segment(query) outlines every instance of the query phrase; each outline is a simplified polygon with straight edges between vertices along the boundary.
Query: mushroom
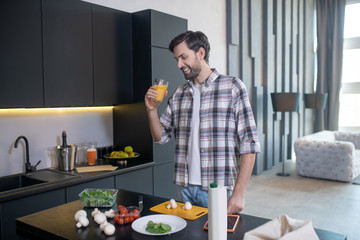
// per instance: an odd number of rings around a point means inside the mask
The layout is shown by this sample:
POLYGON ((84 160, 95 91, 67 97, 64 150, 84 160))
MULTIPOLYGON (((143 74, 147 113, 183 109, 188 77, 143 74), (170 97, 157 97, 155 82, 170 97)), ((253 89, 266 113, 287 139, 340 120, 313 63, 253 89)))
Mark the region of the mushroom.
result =
POLYGON ((187 201, 187 203, 186 201, 183 207, 184 210, 191 210, 192 208, 192 207, 191 203, 187 201))
POLYGON ((101 212, 97 209, 99 208, 95 208, 91 214, 93 218, 98 212, 101 212))
POLYGON ((87 214, 85 210, 80 210, 76 212, 74 218, 75 216, 75 221, 78 221, 79 216, 85 216, 86 218, 87 214))
POLYGON ((87 227, 89 225, 89 221, 86 216, 82 215, 81 214, 78 218, 78 221, 76 225, 78 228, 83 227, 87 227))
POLYGON ((109 223, 105 225, 104 229, 104 233, 108 236, 113 235, 115 233, 115 229, 114 225, 113 225, 109 223))
POLYGON ((103 232, 105 227, 105 226, 110 223, 106 222, 108 221, 104 221, 101 225, 100 223, 100 228, 103 232))
POLYGON ((110 211, 105 211, 105 216, 108 218, 114 218, 115 214, 116 214, 114 210, 112 209, 108 210, 110 211))
POLYGON ((98 212, 94 217, 94 221, 98 224, 100 225, 101 224, 105 221, 107 220, 107 219, 104 213, 98 212))
POLYGON ((176 207, 177 209, 177 204, 175 200, 173 198, 172 200, 171 198, 170 203, 171 208, 175 209, 176 207))

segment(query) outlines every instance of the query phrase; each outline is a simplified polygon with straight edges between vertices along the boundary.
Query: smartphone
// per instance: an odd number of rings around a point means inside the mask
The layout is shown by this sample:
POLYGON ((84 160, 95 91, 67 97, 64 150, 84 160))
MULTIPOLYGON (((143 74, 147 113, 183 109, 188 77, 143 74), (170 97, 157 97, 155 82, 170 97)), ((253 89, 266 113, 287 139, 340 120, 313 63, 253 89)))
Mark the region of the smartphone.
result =
MULTIPOLYGON (((229 214, 227 216, 227 232, 234 232, 235 229, 238 223, 239 217, 241 216, 237 215, 233 215, 229 214)), ((207 221, 204 226, 204 229, 207 230, 208 230, 208 221, 207 221)))

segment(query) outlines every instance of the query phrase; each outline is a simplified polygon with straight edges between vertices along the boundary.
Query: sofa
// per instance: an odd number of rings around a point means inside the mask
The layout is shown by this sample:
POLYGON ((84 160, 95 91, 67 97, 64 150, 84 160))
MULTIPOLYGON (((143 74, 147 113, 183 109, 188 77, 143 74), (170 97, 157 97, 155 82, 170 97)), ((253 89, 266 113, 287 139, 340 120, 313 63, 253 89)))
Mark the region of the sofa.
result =
POLYGON ((299 175, 303 176, 323 179, 327 179, 346 182, 350 182, 360 174, 360 133, 333 131, 322 131, 313 134, 304 136, 297 139, 294 146, 296 161, 296 168, 299 175))

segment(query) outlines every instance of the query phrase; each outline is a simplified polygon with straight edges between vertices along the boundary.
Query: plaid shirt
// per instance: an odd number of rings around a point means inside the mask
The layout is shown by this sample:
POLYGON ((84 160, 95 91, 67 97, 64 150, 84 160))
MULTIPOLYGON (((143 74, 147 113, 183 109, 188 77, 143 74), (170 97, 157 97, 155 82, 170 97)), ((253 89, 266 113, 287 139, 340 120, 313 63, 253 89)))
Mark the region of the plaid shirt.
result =
MULTIPOLYGON (((202 189, 207 190, 210 183, 214 182, 232 188, 236 180, 240 161, 240 155, 248 153, 259 153, 260 149, 255 122, 245 86, 241 80, 237 78, 221 75, 214 69, 212 74, 202 84, 200 110, 200 133, 201 177, 202 189)), ((188 187, 187 153, 187 149, 190 133, 190 127, 192 119, 192 91, 192 81, 188 81, 187 83, 178 87, 173 95, 169 99, 168 104, 160 119, 163 129, 163 133, 159 144, 164 144, 174 135, 176 141, 174 179, 174 183, 181 186, 188 187)))

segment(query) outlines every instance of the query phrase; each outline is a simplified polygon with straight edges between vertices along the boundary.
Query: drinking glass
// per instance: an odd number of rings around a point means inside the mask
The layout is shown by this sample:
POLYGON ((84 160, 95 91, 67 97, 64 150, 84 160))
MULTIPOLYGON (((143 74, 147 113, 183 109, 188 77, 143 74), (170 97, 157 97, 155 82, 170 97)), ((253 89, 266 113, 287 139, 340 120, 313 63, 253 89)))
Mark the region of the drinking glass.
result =
POLYGON ((91 148, 93 147, 89 148, 85 151, 87 151, 87 155, 88 165, 95 165, 96 161, 96 156, 97 156, 96 152, 97 154, 96 148, 91 148))
POLYGON ((155 79, 154 84, 156 90, 158 94, 157 95, 152 101, 154 101, 160 103, 162 102, 166 92, 168 85, 168 81, 164 80, 165 79, 161 79, 157 78, 159 79, 155 79))

